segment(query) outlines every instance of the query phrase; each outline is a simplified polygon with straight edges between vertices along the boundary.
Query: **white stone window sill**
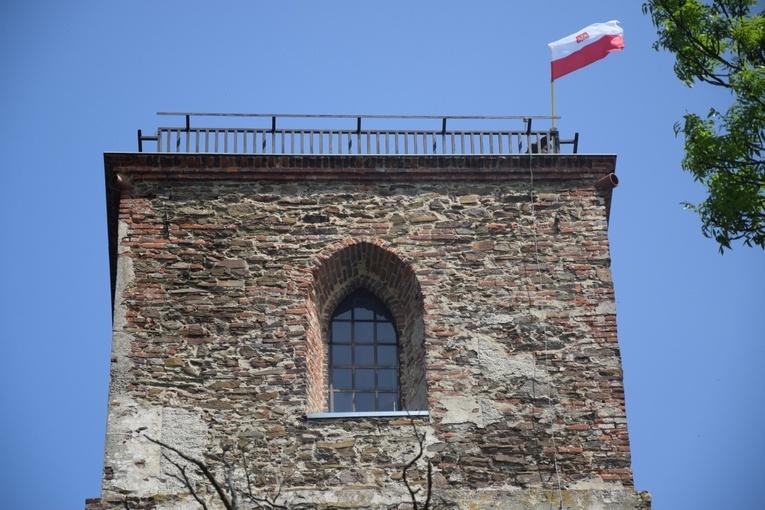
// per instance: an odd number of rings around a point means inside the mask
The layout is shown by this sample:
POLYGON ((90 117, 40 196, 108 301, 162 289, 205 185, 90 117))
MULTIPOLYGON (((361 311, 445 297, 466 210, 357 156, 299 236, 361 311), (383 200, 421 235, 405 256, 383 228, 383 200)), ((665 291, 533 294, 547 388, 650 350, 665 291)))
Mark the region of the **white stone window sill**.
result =
POLYGON ((395 417, 416 417, 429 416, 429 411, 425 410, 419 411, 396 411, 362 412, 344 412, 322 413, 307 413, 306 418, 310 420, 327 419, 358 418, 395 417))

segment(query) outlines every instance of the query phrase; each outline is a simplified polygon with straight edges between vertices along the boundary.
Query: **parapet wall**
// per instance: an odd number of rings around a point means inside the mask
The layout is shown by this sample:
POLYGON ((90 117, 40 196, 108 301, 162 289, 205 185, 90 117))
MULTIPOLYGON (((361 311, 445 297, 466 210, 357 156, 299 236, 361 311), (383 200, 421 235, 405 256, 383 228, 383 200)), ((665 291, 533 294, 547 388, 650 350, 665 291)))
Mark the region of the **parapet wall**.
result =
MULTIPOLYGON (((607 209, 611 191, 594 188, 595 180, 614 171, 614 156, 418 157, 296 157, 111 154, 106 156, 115 299, 112 379, 102 499, 90 501, 88 509, 110 508, 129 495, 137 508, 182 509, 189 492, 173 475, 175 469, 151 437, 218 467, 224 446, 240 448, 257 473, 259 495, 281 488, 280 502, 298 508, 404 508, 410 497, 401 479, 403 466, 418 453, 417 433, 425 434, 424 453, 433 465, 432 493, 442 508, 541 508, 562 497, 569 508, 640 508, 644 504, 633 488, 607 235, 607 209), (356 285, 371 288, 397 318, 402 346, 402 385, 415 408, 428 410, 429 416, 314 418, 326 404, 326 325, 333 306, 356 285)), ((409 478, 426 485, 424 464, 409 478)), ((214 496, 202 483, 199 493, 214 496)))

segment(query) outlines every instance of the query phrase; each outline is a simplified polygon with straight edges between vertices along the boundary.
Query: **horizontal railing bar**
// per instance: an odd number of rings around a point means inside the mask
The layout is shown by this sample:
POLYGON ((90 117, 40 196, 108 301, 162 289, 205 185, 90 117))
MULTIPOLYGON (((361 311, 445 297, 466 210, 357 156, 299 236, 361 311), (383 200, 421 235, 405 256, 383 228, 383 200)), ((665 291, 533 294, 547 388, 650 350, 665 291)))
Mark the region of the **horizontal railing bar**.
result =
MULTIPOLYGON (((520 134, 524 136, 528 134, 547 134, 552 130, 534 130, 530 132, 516 129, 498 130, 449 130, 445 131, 426 129, 413 130, 409 129, 365 129, 359 132, 363 135, 368 133, 412 135, 431 134, 441 135, 462 134, 485 135, 508 134, 520 134)), ((233 128, 211 127, 193 127, 188 130, 184 127, 159 127, 157 133, 172 132, 197 132, 242 133, 272 133, 271 128, 233 128)), ((326 134, 330 132, 355 135, 360 133, 355 129, 334 129, 330 130, 318 128, 277 128, 277 132, 301 134, 326 134)))
POLYGON ((365 119, 414 119, 431 120, 438 119, 461 120, 498 120, 551 119, 559 119, 562 117, 556 116, 501 116, 497 115, 479 116, 455 115, 367 115, 361 114, 357 115, 351 114, 277 114, 251 113, 214 113, 182 112, 158 112, 157 115, 168 116, 189 116, 212 117, 249 117, 304 118, 323 118, 356 119, 360 118, 365 119))

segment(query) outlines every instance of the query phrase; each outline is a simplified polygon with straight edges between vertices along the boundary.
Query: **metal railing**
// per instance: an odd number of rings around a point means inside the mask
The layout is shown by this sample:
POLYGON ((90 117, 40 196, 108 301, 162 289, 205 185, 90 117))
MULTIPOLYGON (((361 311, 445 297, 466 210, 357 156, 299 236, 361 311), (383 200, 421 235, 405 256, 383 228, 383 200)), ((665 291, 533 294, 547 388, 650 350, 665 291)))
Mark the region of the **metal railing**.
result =
POLYGON ((160 112, 159 115, 184 117, 186 125, 178 127, 160 127, 154 135, 144 135, 138 129, 138 151, 143 152, 145 142, 156 142, 156 152, 173 153, 276 154, 303 155, 345 154, 366 155, 498 155, 531 153, 560 153, 560 145, 572 145, 573 154, 578 151, 578 132, 572 139, 561 140, 555 127, 545 130, 532 130, 532 121, 538 119, 549 120, 553 117, 487 116, 425 116, 250 114, 180 113, 160 112), (191 117, 270 118, 270 125, 261 127, 191 127, 191 117), (521 129, 446 129, 448 122, 487 124, 494 121, 523 123, 521 129), (311 128, 277 127, 277 119, 283 121, 287 119, 325 119, 334 128, 311 128), (438 128, 398 129, 368 128, 361 123, 384 123, 390 120, 402 121, 406 123, 437 123, 438 128), (351 119, 355 120, 352 126, 342 126, 351 119))

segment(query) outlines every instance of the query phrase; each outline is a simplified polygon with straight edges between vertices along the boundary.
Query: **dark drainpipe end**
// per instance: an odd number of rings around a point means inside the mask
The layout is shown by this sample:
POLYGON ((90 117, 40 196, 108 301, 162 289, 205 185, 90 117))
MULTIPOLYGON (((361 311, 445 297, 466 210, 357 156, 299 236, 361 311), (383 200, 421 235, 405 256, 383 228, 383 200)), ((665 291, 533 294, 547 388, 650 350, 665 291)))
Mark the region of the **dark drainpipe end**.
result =
POLYGON ((133 184, 127 178, 117 174, 111 178, 110 186, 114 189, 118 191, 127 191, 133 189, 133 184))
POLYGON ((610 190, 618 186, 619 182, 618 178, 615 173, 611 173, 598 180, 595 184, 595 188, 601 189, 610 190))

